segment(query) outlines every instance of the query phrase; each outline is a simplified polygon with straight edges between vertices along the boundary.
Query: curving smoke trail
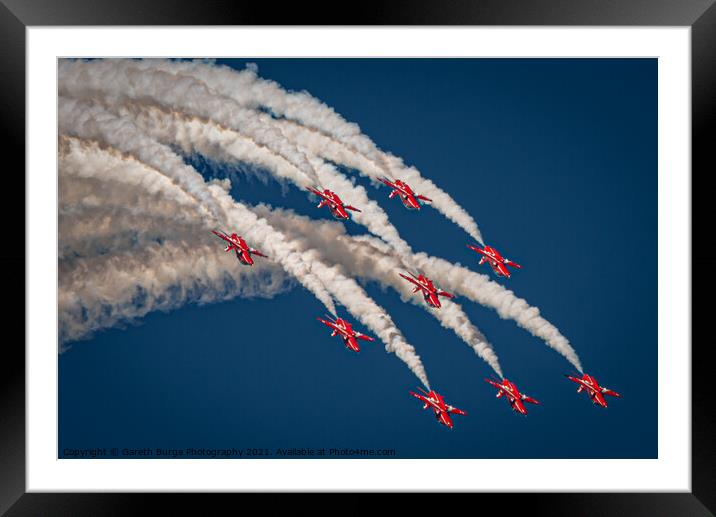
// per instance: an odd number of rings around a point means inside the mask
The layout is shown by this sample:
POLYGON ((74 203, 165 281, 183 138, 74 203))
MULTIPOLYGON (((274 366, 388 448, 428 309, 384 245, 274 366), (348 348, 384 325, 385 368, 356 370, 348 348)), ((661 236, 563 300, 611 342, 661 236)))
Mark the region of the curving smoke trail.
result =
MULTIPOLYGON (((405 301, 415 301, 424 306, 420 300, 413 295, 409 284, 397 277, 396 270, 410 266, 399 259, 385 243, 369 236, 348 236, 343 225, 328 221, 314 221, 287 210, 273 209, 266 205, 259 205, 255 210, 276 226, 292 233, 301 233, 311 240, 311 246, 321 249, 327 259, 342 264, 352 273, 362 277, 377 280, 383 285, 394 287, 405 301)), ((566 359, 581 372, 582 368, 578 355, 558 329, 541 316, 538 308, 529 305, 526 300, 516 297, 513 292, 493 281, 489 277, 424 253, 417 253, 411 256, 412 263, 448 291, 495 310, 501 318, 513 320, 521 327, 542 340, 566 359)), ((482 351, 475 351, 491 365, 498 375, 502 376, 494 351, 477 328, 472 325, 457 304, 449 302, 439 311, 429 311, 448 328, 453 330, 471 346, 475 343, 482 351)))
MULTIPOLYGON (((567 340, 554 325, 541 316, 539 308, 529 305, 527 301, 514 295, 512 291, 493 281, 486 275, 476 273, 466 268, 437 257, 430 256, 421 252, 413 255, 414 264, 432 278, 436 278, 445 289, 469 299, 484 306, 494 309, 501 318, 512 320, 533 335, 542 339, 546 344, 568 360, 579 372, 583 372, 581 362, 576 352, 567 340)), ((385 243, 369 236, 354 236, 352 240, 365 244, 376 250, 387 250, 385 243)))
POLYGON ((124 60, 85 61, 64 59, 59 61, 58 70, 59 96, 87 99, 100 94, 106 97, 114 97, 115 102, 127 98, 139 101, 151 101, 169 109, 178 109, 192 115, 211 119, 229 128, 240 129, 245 136, 285 157, 309 178, 315 181, 316 176, 305 156, 278 131, 257 121, 252 111, 241 106, 228 97, 216 94, 202 82, 190 76, 179 76, 155 69, 142 69, 140 61, 124 60))
POLYGON ((294 284, 281 268, 274 264, 260 265, 249 273, 228 260, 213 246, 171 242, 151 244, 139 250, 75 259, 69 262, 60 261, 58 293, 59 342, 62 350, 66 343, 89 337, 97 330, 137 320, 152 311, 168 311, 189 303, 205 304, 240 297, 272 297, 291 288, 294 284))
MULTIPOLYGON (((278 180, 287 180, 303 189, 314 186, 303 173, 283 157, 245 137, 241 134, 211 121, 189 116, 179 112, 162 110, 155 107, 126 102, 116 108, 119 115, 131 115, 137 127, 161 143, 179 146, 185 154, 198 153, 221 163, 248 162, 262 167, 278 180)), ((386 241, 402 255, 412 254, 412 249, 389 220, 388 216, 376 202, 370 199, 363 186, 355 185, 333 166, 310 154, 307 158, 315 173, 319 184, 339 194, 346 203, 360 207, 361 212, 354 212, 351 217, 353 221, 366 227, 370 232, 386 241)))
POLYGON ((59 234, 58 309, 60 350, 69 342, 90 337, 97 330, 137 320, 152 311, 168 311, 189 303, 205 304, 240 297, 271 297, 293 287, 294 281, 274 262, 262 262, 250 271, 235 266, 208 237, 202 216, 203 207, 166 177, 135 160, 112 149, 101 149, 99 144, 61 136, 59 150, 59 234))
POLYGON ((329 221, 317 221, 297 214, 291 210, 277 209, 263 204, 255 207, 255 212, 268 220, 271 224, 292 235, 300 235, 307 246, 321 250, 322 258, 341 265, 351 274, 369 280, 373 280, 398 292, 402 300, 413 303, 423 308, 440 322, 443 327, 451 330, 467 344, 502 378, 503 374, 496 353, 483 334, 470 321, 459 304, 452 301, 447 303, 439 310, 429 308, 420 297, 412 293, 412 286, 399 277, 397 273, 411 267, 407 259, 398 255, 388 246, 381 248, 370 247, 354 240, 346 234, 344 226, 338 223, 329 221))
POLYGON ((282 132, 281 127, 271 123, 272 117, 264 113, 256 114, 255 109, 268 109, 273 115, 295 122, 293 136, 301 136, 302 144, 310 147, 313 141, 313 151, 330 159, 339 159, 341 154, 334 146, 343 146, 351 154, 365 157, 360 167, 357 163, 346 163, 373 179, 385 176, 406 181, 418 192, 432 199, 432 206, 463 229, 474 239, 482 244, 482 236, 474 220, 450 195, 422 176, 416 168, 406 166, 401 159, 379 149, 367 136, 362 134, 357 124, 347 122, 331 108, 304 92, 286 92, 277 83, 259 78, 253 68, 238 72, 229 68, 198 61, 138 60, 95 61, 60 60, 60 94, 88 96, 100 90, 118 98, 151 99, 169 107, 214 120, 228 127, 238 130, 278 153, 286 156, 307 175, 315 180, 305 156, 282 132), (314 139, 301 130, 303 126, 312 130, 314 139), (367 161, 374 165, 366 168, 367 161))
POLYGON ((58 112, 60 129, 67 134, 85 139, 95 139, 114 147, 121 152, 136 156, 138 160, 158 171, 172 180, 200 203, 210 209, 213 217, 209 220, 205 219, 208 228, 228 226, 235 228, 250 242, 276 260, 305 287, 315 295, 331 313, 336 313, 335 304, 326 287, 311 270, 311 257, 306 257, 295 251, 283 235, 271 228, 264 220, 260 220, 244 206, 234 202, 222 188, 206 184, 200 174, 186 164, 169 148, 145 137, 128 118, 111 115, 100 106, 76 100, 61 97, 58 112))
MULTIPOLYGON (((108 326, 143 314, 131 314, 131 274, 121 269, 132 267, 131 255, 156 265, 162 249, 217 249, 206 229, 220 227, 238 229, 250 242, 279 262, 262 266, 271 277, 266 295, 276 294, 294 277, 335 314, 334 298, 373 332, 429 387, 421 359, 387 315, 347 273, 394 287, 405 298, 416 301, 394 271, 399 268, 420 269, 446 289, 497 311, 544 341, 582 371, 577 354, 563 335, 539 314, 539 310, 482 274, 423 253, 414 253, 363 187, 356 186, 329 162, 343 164, 373 179, 384 176, 402 179, 434 201, 432 205, 482 243, 481 235, 473 219, 447 194, 398 158, 382 151, 355 125, 346 121, 332 109, 306 93, 287 92, 276 83, 259 78, 254 67, 240 72, 198 61, 130 60, 91 61, 59 60, 60 128, 65 135, 60 142, 60 254, 66 271, 85 268, 88 279, 100 280, 117 271, 116 311, 108 294, 93 291, 77 277, 66 285, 65 313, 68 323, 65 336, 80 335, 82 326, 94 330, 86 321, 108 326), (266 169, 273 177, 302 187, 318 185, 334 190, 347 202, 365 210, 352 218, 376 236, 348 236, 343 225, 330 221, 314 221, 287 211, 261 206, 251 208, 235 201, 228 193, 229 181, 208 183, 169 146, 180 147, 185 154, 198 153, 221 163, 245 162, 266 169), (117 193, 112 200, 102 200, 101 190, 117 193), (81 304, 90 299, 93 311, 81 304)), ((197 257, 192 254, 156 282, 148 271, 138 273, 142 281, 139 297, 151 300, 147 307, 172 308, 188 301, 220 299, 237 295, 259 296, 262 290, 245 279, 228 276, 214 264, 199 266, 200 273, 193 276, 186 270, 197 257), (181 294, 167 303, 163 289, 181 294), (205 292, 216 288, 218 299, 205 292), (175 275, 186 274, 185 283, 175 275)), ((502 377, 494 350, 457 304, 448 302, 440 311, 432 311, 444 327, 452 329, 502 377)))
POLYGON ((448 194, 428 179, 424 178, 415 167, 405 165, 402 159, 379 149, 371 139, 362 133, 358 125, 347 121, 332 108, 305 92, 290 92, 285 90, 276 82, 260 78, 255 66, 239 71, 204 61, 188 61, 146 60, 137 65, 144 70, 160 70, 181 77, 191 76, 200 79, 213 91, 232 99, 240 105, 257 110, 268 110, 274 118, 285 119, 281 127, 284 134, 318 155, 340 163, 351 160, 347 165, 374 179, 386 175, 394 179, 402 179, 408 183, 418 192, 432 199, 431 205, 446 217, 464 229, 474 239, 483 245, 482 235, 474 219, 448 194))
MULTIPOLYGON (((233 227, 240 218, 244 225, 251 224, 249 231, 244 232, 247 236, 257 227, 267 239, 261 246, 269 253, 286 250, 278 247, 284 243, 290 251, 289 258, 294 255, 302 261, 298 268, 291 260, 280 261, 283 267, 316 294, 313 284, 306 279, 310 276, 316 279, 329 297, 331 312, 336 313, 330 296, 334 297, 383 341, 388 352, 394 353, 405 362, 427 388, 429 384, 425 370, 415 350, 405 339, 385 311, 372 300, 354 280, 346 277, 336 268, 329 267, 321 263, 316 250, 297 250, 296 244, 285 240, 286 236, 273 228, 263 219, 259 218, 246 207, 234 201, 225 191, 225 186, 207 185, 206 189, 212 198, 215 212, 225 214, 227 224, 233 227)), ((162 146, 146 139, 139 145, 131 138, 134 148, 127 144, 126 137, 142 137, 135 130, 127 131, 127 119, 114 119, 125 124, 123 136, 119 137, 114 124, 105 118, 105 125, 92 126, 93 131, 88 131, 85 124, 79 124, 87 133, 79 136, 97 138, 109 144, 116 145, 125 153, 150 149, 154 152, 154 165, 163 168, 158 170, 143 163, 137 163, 134 172, 138 174, 146 173, 168 177, 180 177, 184 174, 198 174, 189 167, 177 161, 177 157, 162 146)), ((71 133, 74 120, 70 115, 76 111, 93 110, 95 106, 84 104, 79 108, 75 101, 71 101, 69 108, 61 103, 60 112, 61 126, 71 133)), ((79 168, 85 176, 105 172, 112 167, 90 167, 79 168)), ((169 196, 176 196, 176 190, 185 188, 181 182, 174 184, 170 183, 164 185, 169 196)), ((110 152, 109 159, 123 161, 122 166, 127 167, 135 160, 110 152)), ((87 145, 69 144, 70 151, 85 152, 92 146, 87 145)), ((135 179, 131 174, 127 176, 130 186, 135 179)), ((198 199, 191 194, 188 198, 197 203, 198 199)), ((80 123, 85 120, 79 116, 80 123)), ((78 160, 84 163, 84 157, 78 160)), ((191 182, 182 182, 185 186, 191 182)))

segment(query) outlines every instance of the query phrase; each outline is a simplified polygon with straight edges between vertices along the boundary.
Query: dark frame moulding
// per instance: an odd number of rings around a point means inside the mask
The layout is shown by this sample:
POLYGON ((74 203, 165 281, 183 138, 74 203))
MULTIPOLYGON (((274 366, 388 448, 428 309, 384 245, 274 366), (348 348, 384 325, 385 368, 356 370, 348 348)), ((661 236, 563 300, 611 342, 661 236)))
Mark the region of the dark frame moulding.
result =
MULTIPOLYGON (((705 295, 716 287, 711 271, 716 264, 716 247, 709 231, 711 208, 702 201, 711 191, 703 186, 707 171, 714 171, 712 153, 716 123, 716 9, 713 0, 455 0, 448 2, 425 0, 397 0, 385 5, 368 0, 352 6, 341 18, 330 6, 300 2, 285 3, 280 11, 269 3, 210 0, 199 3, 175 0, 0 0, 0 68, 3 72, 2 135, 10 162, 5 179, 16 192, 25 191, 24 177, 10 170, 24 170, 26 27, 33 26, 94 25, 426 25, 686 26, 692 28, 692 235, 704 236, 697 246, 682 251, 689 267, 701 273, 692 290, 692 493, 480 494, 465 496, 499 505, 500 514, 518 511, 538 515, 714 515, 716 508, 716 413, 712 408, 710 353, 713 340, 698 339, 694 331, 696 316, 708 317, 709 303, 705 295)), ((10 303, 6 305, 5 330, 15 329, 17 338, 4 341, 0 377, 2 385, 0 468, 0 512, 9 516, 40 515, 131 515, 146 508, 147 503, 160 503, 164 508, 163 514, 187 513, 209 515, 218 503, 229 503, 237 510, 237 496, 246 504, 246 494, 127 494, 25 493, 25 355, 23 346, 25 332, 24 303, 10 303)), ((25 271, 25 235, 22 248, 17 238, 0 253, 0 264, 7 273, 4 287, 12 287, 24 302, 25 294, 18 271, 25 271)), ((353 493, 341 501, 340 513, 368 513, 376 507, 369 497, 353 493)), ((0 205, 4 221, 16 227, 17 213, 25 213, 25 197, 15 196, 0 205)), ((404 498, 424 506, 424 496, 404 498)), ((318 507, 336 508, 324 501, 318 507)), ((668 346, 688 346, 688 343, 672 343, 668 346)))

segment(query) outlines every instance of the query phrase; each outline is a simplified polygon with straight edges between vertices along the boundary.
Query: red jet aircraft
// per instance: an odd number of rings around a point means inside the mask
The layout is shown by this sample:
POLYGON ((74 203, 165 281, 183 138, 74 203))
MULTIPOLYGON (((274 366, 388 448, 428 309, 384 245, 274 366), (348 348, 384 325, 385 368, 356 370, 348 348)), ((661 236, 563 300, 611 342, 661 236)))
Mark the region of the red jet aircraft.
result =
POLYGON ((466 412, 450 405, 446 404, 442 396, 433 390, 427 392, 419 387, 421 394, 415 393, 411 391, 410 394, 415 397, 424 402, 423 409, 431 408, 434 412, 436 419, 442 424, 452 429, 453 428, 453 424, 449 415, 450 413, 462 415, 466 415, 466 412))
POLYGON ((393 189, 389 196, 390 199, 398 195, 406 208, 420 210, 420 204, 417 200, 419 199, 430 202, 432 200, 422 195, 418 195, 414 193, 408 184, 400 180, 396 180, 393 182, 385 178, 379 178, 380 181, 393 189))
POLYGON ((422 290, 425 301, 431 306, 438 309, 441 307, 441 303, 438 296, 443 296, 449 298, 454 298, 454 295, 445 291, 438 289, 429 278, 421 274, 416 277, 413 273, 410 273, 413 278, 407 276, 401 273, 398 273, 401 277, 416 285, 412 292, 415 293, 422 290))
POLYGON ((584 373, 581 378, 565 375, 570 380, 578 384, 577 392, 579 393, 586 389, 593 403, 605 408, 607 407, 607 403, 603 395, 608 395, 621 398, 621 395, 605 387, 600 386, 597 380, 592 376, 584 373))
POLYGON ((484 249, 477 246, 467 245, 467 247, 482 255, 479 263, 480 265, 487 261, 498 276, 510 277, 510 273, 506 266, 509 266, 521 269, 520 265, 504 257, 495 249, 489 246, 484 246, 484 249))
POLYGON ((307 190, 322 198, 320 202, 317 206, 317 209, 327 205, 329 208, 333 216, 338 219, 349 219, 349 216, 346 210, 350 210, 358 212, 362 210, 349 205, 345 205, 338 195, 330 190, 326 189, 322 192, 314 188, 308 187, 307 190))
POLYGON ((327 315, 328 321, 321 318, 316 318, 321 322, 333 330, 331 337, 338 335, 342 338, 346 347, 347 348, 355 352, 359 352, 360 348, 356 340, 356 339, 360 339, 368 341, 374 341, 374 338, 353 330, 351 324, 341 318, 334 319, 327 315))
POLYGON ((520 393, 516 385, 512 382, 506 379, 503 379, 502 384, 486 378, 486 382, 498 389, 497 398, 499 398, 505 395, 513 410, 527 416, 527 411, 522 401, 538 405, 540 404, 537 400, 522 393, 520 393))
POLYGON ((213 233, 225 241, 229 243, 225 250, 227 252, 234 250, 239 261, 245 265, 253 266, 254 262, 252 254, 263 257, 268 258, 268 257, 257 250, 249 247, 243 238, 235 233, 232 233, 230 237, 225 233, 212 230, 213 233))

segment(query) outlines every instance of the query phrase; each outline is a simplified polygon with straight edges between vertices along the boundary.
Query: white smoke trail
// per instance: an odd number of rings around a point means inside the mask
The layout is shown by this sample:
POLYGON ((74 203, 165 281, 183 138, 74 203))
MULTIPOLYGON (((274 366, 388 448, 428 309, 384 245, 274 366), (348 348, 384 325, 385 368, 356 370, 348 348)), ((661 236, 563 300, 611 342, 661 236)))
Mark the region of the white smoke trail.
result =
POLYGON ((85 99, 94 97, 98 92, 120 101, 126 98, 142 101, 150 100, 166 108, 183 111, 190 114, 211 119, 229 128, 239 130, 258 144, 264 146, 285 157, 310 179, 316 181, 316 176, 305 156, 278 131, 257 121, 253 111, 240 106, 229 97, 218 95, 207 87, 203 82, 189 76, 180 77, 160 70, 142 68, 137 65, 142 62, 121 59, 88 61, 60 59, 58 66, 59 95, 85 99))
POLYGON ((89 337, 97 330, 136 320, 153 311, 168 311, 189 303, 203 304, 231 299, 238 296, 270 298, 289 289, 293 284, 280 267, 271 263, 258 265, 250 272, 227 260, 215 246, 168 242, 161 245, 153 244, 139 250, 72 260, 70 263, 60 261, 58 295, 59 345, 89 337))
POLYGON ((111 149, 102 149, 96 144, 62 136, 60 140, 59 171, 59 224, 58 313, 60 351, 69 342, 87 338, 100 329, 134 321, 152 311, 168 311, 189 303, 203 304, 238 297, 271 297, 292 287, 294 281, 274 262, 262 262, 250 270, 237 267, 234 261, 227 261, 220 247, 211 242, 201 217, 202 211, 194 199, 166 178, 140 163, 111 149))
MULTIPOLYGON (((385 343, 387 351, 394 353, 403 360, 425 385, 430 386, 423 366, 413 347, 406 341, 385 311, 372 301, 354 280, 345 277, 340 272, 321 263, 315 250, 297 252, 294 244, 284 241, 284 235, 274 229, 263 219, 258 218, 244 206, 235 202, 222 187, 210 184, 207 188, 216 212, 224 214, 228 221, 246 220, 250 216, 252 225, 251 230, 258 226, 275 241, 280 239, 290 250, 290 255, 302 260, 298 267, 290 261, 282 260, 281 264, 305 286, 309 275, 316 278, 324 289, 328 287, 327 294, 332 305, 331 294, 356 317, 373 331, 385 343)), ((153 167, 161 167, 156 173, 180 179, 182 175, 197 174, 163 146, 144 137, 140 146, 135 140, 143 137, 133 126, 131 132, 126 128, 132 124, 126 119, 117 118, 113 122, 122 122, 123 137, 118 139, 115 125, 107 118, 100 124, 90 124, 82 117, 72 118, 73 114, 90 111, 97 116, 97 107, 75 101, 66 101, 70 107, 61 102, 60 113, 61 126, 71 132, 77 123, 82 130, 79 136, 86 138, 95 138, 119 147, 124 153, 152 149, 153 167)), ((269 253, 277 248, 277 244, 266 239, 263 246, 269 253)), ((191 182, 181 181, 176 184, 197 186, 191 182)), ((335 306, 328 309, 335 314, 335 306)), ((100 109, 99 113, 107 114, 100 109)))
MULTIPOLYGON (((393 353, 401 359, 421 381, 426 387, 430 386, 425 369, 413 346, 410 345, 384 309, 376 304, 358 284, 355 280, 344 275, 339 266, 330 267, 322 262, 320 250, 312 248, 301 246, 300 238, 292 234, 286 234, 290 236, 292 249, 299 253, 310 267, 312 273, 316 275, 334 298, 346 308, 351 315, 357 319, 378 336, 384 344, 387 352, 393 353)), ((218 194, 222 194, 218 200, 229 214, 237 203, 222 190, 216 186, 213 190, 218 194)), ((283 235, 279 232, 263 218, 260 219, 276 233, 283 235)), ((253 217, 259 217, 252 212, 253 217)), ((244 210, 249 210, 241 205, 244 210)))
POLYGON ((408 261, 394 252, 388 245, 379 250, 352 240, 345 232, 345 228, 341 224, 327 221, 316 221, 289 210, 277 209, 262 204, 255 207, 254 211, 266 219, 274 226, 293 235, 301 235, 305 246, 321 250, 322 258, 343 266, 350 274, 379 282, 383 286, 389 286, 398 292, 403 300, 419 305, 438 320, 443 327, 452 330, 464 341, 502 378, 503 374, 496 354, 482 333, 471 323, 459 304, 453 301, 445 303, 440 310, 430 309, 424 302, 422 297, 412 294, 412 286, 397 275, 400 270, 411 269, 408 261))
MULTIPOLYGON (((414 349, 406 343, 390 319, 365 293, 362 288, 339 272, 316 261, 314 267, 322 280, 331 282, 331 290, 339 301, 347 304, 348 311, 356 314, 360 321, 376 333, 386 344, 386 350, 395 354, 410 366, 422 380, 427 380, 424 370, 414 349)), ((115 208, 102 206, 98 208, 90 208, 86 215, 89 226, 97 219, 97 212, 107 211, 113 214, 112 224, 115 234, 108 235, 103 232, 96 232, 92 227, 79 242, 61 235, 61 240, 65 240, 65 247, 85 249, 99 246, 106 248, 109 242, 114 250, 132 249, 138 243, 133 239, 121 240, 122 226, 133 225, 135 221, 131 214, 116 214, 115 208)), ((164 221, 155 219, 152 224, 143 223, 145 227, 142 234, 152 236, 154 231, 164 231, 167 238, 180 239, 182 245, 206 250, 208 245, 202 242, 205 238, 200 228, 192 227, 184 229, 169 218, 164 221)), ((83 217, 76 213, 70 224, 82 224, 83 217)), ((230 268, 235 266, 234 261, 226 262, 230 268)), ((137 214, 138 223, 142 224, 141 214, 137 214)))
MULTIPOLYGON (((316 159, 317 155, 342 163, 349 154, 363 161, 364 173, 376 175, 381 168, 395 178, 395 170, 419 192, 438 200, 437 204, 448 203, 458 211, 450 213, 477 241, 482 242, 476 224, 472 235, 469 223, 472 219, 443 192, 432 193, 410 178, 422 179, 416 171, 405 167, 401 160, 379 150, 355 125, 347 123, 331 109, 306 94, 289 93, 267 81, 241 76, 246 90, 237 93, 230 85, 236 86, 236 75, 256 75, 253 71, 237 73, 227 69, 217 71, 205 64, 157 61, 135 62, 113 60, 109 62, 61 62, 60 68, 66 83, 61 83, 59 92, 78 97, 103 96, 103 101, 120 106, 128 96, 135 103, 148 105, 159 104, 165 112, 185 111, 195 117, 210 119, 212 125, 229 127, 236 141, 239 134, 247 138, 252 146, 288 162, 291 168, 302 171, 304 180, 320 180, 318 170, 329 165, 316 159), (238 104, 255 108, 268 108, 276 115, 290 120, 276 121, 267 115, 241 108, 238 104), (210 80, 195 71, 214 73, 210 80), (120 72, 112 69, 117 62, 122 63, 120 72), (111 63, 99 68, 95 63, 111 63)), ((87 113, 96 110, 84 118, 76 116, 68 126, 81 129, 80 136, 106 141, 112 132, 123 133, 121 140, 125 147, 111 143, 161 171, 212 213, 211 217, 221 220, 238 216, 237 212, 246 211, 256 220, 256 215, 242 205, 238 205, 218 186, 206 186, 202 178, 169 149, 145 137, 128 116, 113 116, 100 107, 79 103, 82 107, 76 111, 87 113), (171 173, 181 164, 185 169, 175 176, 171 173), (171 166, 166 171, 161 166, 166 159, 171 166), (159 159, 151 154, 161 150, 159 159)), ((512 319, 564 355, 581 371, 578 356, 556 328, 539 315, 539 311, 486 277, 425 254, 411 255, 411 261, 448 289, 497 310, 500 317, 512 319), (469 281, 476 285, 463 285, 469 281)), ((334 288, 326 284, 335 270, 323 264, 316 265, 319 275, 310 267, 317 256, 315 250, 298 253, 291 249, 291 257, 304 264, 302 284, 314 274, 317 286, 336 296, 334 288)), ((375 249, 385 249, 385 243, 369 237, 357 237, 354 241, 368 243, 375 249)), ((218 155, 224 159, 237 157, 219 146, 218 155)), ((341 175, 330 170, 332 179, 348 181, 341 175)), ((65 105, 71 101, 61 99, 60 113, 65 105)), ((279 233, 289 249, 293 246, 279 233)))
MULTIPOLYGON (((95 184, 70 185, 69 189, 78 202, 67 226, 72 234, 61 231, 64 226, 61 216, 60 227, 60 241, 64 247, 85 256, 90 255, 89 249, 99 246, 103 249, 126 250, 145 241, 152 243, 157 236, 181 240, 185 245, 194 243, 204 246, 211 242, 201 226, 192 225, 192 220, 183 222, 179 227, 171 220, 172 207, 164 203, 156 203, 155 196, 142 193, 144 199, 139 199, 135 192, 133 204, 124 207, 121 183, 115 182, 110 189, 105 188, 104 192, 111 193, 111 199, 98 199, 87 207, 81 200, 87 193, 98 190, 95 184), (125 226, 131 228, 128 236, 121 230, 125 226), (114 198, 119 195, 119 205, 114 205, 114 198)), ((324 268, 319 275, 322 280, 329 280, 340 301, 353 298, 357 292, 364 300, 348 308, 357 313, 363 323, 381 333, 379 337, 389 344, 395 340, 391 330, 392 323, 381 315, 380 309, 365 295, 363 289, 352 281, 345 281, 345 276, 332 273, 329 268, 324 268)), ((467 339, 472 339, 475 350, 481 357, 485 354, 489 363, 491 351, 477 330, 471 329, 466 317, 456 314, 449 318, 440 316, 439 319, 458 321, 462 319, 458 326, 443 324, 449 328, 454 328, 467 339)), ((102 161, 98 156, 85 161, 86 153, 75 152, 61 158, 60 167, 67 170, 61 177, 61 181, 66 181, 65 176, 76 172, 70 165, 83 170, 88 166, 102 161)), ((397 354, 405 361, 414 361, 413 354, 401 352, 402 346, 391 346, 386 349, 397 354)), ((446 307, 444 312, 446 316, 456 308, 460 312, 459 307, 446 307)), ((499 365, 495 356, 493 367, 500 376, 499 365)), ((103 179, 104 187, 112 176, 110 175, 103 179)), ((103 168, 91 168, 90 171, 102 171, 103 168)), ((266 217, 258 208, 255 213, 266 217)), ((126 163, 122 163, 122 170, 128 169, 126 163)), ((309 247, 304 236, 304 249, 309 247)), ((281 228, 268 219, 272 226, 281 228)), ((292 228, 288 233, 296 236, 292 228)), ((329 223, 341 228, 338 223, 329 223)), ((80 148, 79 144, 70 147, 80 148)), ((301 242, 294 238, 294 243, 301 242)), ((420 368, 414 363, 413 368, 420 368)))
POLYGON ((125 188, 122 184, 114 182, 100 183, 93 179, 80 181, 74 179, 60 178, 60 195, 67 190, 93 192, 86 199, 74 204, 63 202, 59 206, 58 229, 58 257, 60 261, 111 253, 119 250, 140 249, 147 245, 173 241, 201 240, 202 244, 217 244, 214 236, 208 234, 204 225, 160 210, 142 208, 147 206, 155 207, 157 202, 172 206, 156 196, 140 196, 135 187, 125 188), (117 204, 114 199, 110 200, 96 195, 98 188, 108 190, 123 197, 131 192, 132 205, 117 204), (146 203, 141 207, 137 206, 137 202, 146 203))
MULTIPOLYGON (((186 154, 198 153, 219 162, 245 161, 266 169, 279 179, 285 179, 302 188, 313 186, 304 174, 283 157, 264 147, 258 146, 253 141, 230 129, 222 127, 214 122, 184 115, 176 111, 170 112, 152 107, 132 105, 125 103, 119 113, 131 113, 135 124, 154 139, 169 145, 179 145, 186 154)), ((346 203, 360 207, 361 212, 353 212, 351 216, 356 223, 364 226, 373 234, 380 237, 390 244, 403 256, 412 253, 410 246, 400 236, 397 230, 390 222, 387 215, 377 203, 369 198, 365 189, 352 183, 333 166, 320 159, 309 155, 307 159, 315 172, 319 184, 339 194, 346 203)))
MULTIPOLYGON (((444 288, 451 292, 465 297, 484 306, 494 309, 501 318, 512 320, 533 335, 542 339, 546 344, 568 360, 579 372, 583 371, 579 357, 569 342, 554 325, 541 316, 538 308, 529 305, 526 300, 518 297, 510 290, 491 280, 488 276, 476 273, 464 267, 453 264, 443 259, 433 257, 421 252, 413 255, 414 263, 429 276, 438 280, 444 288)), ((368 236, 353 236, 352 240, 366 244, 377 250, 389 250, 382 241, 368 236)))
POLYGON ((348 165, 375 179, 383 175, 406 181, 415 191, 432 199, 431 205, 449 219, 465 230, 474 239, 483 245, 482 235, 473 218, 448 194, 431 181, 423 177, 416 168, 405 165, 401 158, 380 150, 370 138, 363 134, 357 124, 348 122, 332 108, 305 92, 287 92, 276 82, 259 78, 254 67, 239 72, 227 67, 199 61, 186 62, 155 60, 146 60, 137 65, 146 70, 160 70, 181 77, 192 76, 200 79, 213 91, 232 99, 241 105, 256 109, 268 109, 274 115, 314 130, 310 132, 303 131, 295 124, 284 124, 284 133, 319 155, 334 160, 342 160, 328 140, 344 145, 350 152, 363 155, 371 164, 358 165, 354 162, 348 165), (330 157, 323 154, 331 152, 330 157))
MULTIPOLYGON (((250 161, 263 160, 262 164, 273 170, 284 169, 278 176, 287 178, 297 184, 305 186, 305 177, 289 162, 270 150, 256 145, 252 140, 241 139, 237 133, 207 121, 202 121, 195 117, 189 119, 175 112, 146 108, 139 111, 146 116, 140 118, 135 111, 132 121, 150 135, 166 143, 178 143, 185 149, 191 152, 198 151, 220 161, 226 155, 250 161), (214 149, 220 150, 218 155, 214 149)), ((498 374, 500 370, 494 353, 478 330, 471 325, 460 308, 454 307, 438 316, 442 324, 454 330, 473 347, 479 355, 489 361, 498 374)), ((332 167, 321 160, 314 159, 312 164, 313 170, 320 170, 319 182, 329 188, 336 189, 337 184, 342 187, 340 191, 350 190, 359 192, 359 200, 378 208, 376 203, 368 201, 367 195, 362 187, 356 188, 332 167)), ((368 221, 367 226, 379 235, 388 235, 387 241, 393 242, 403 256, 411 252, 410 247, 400 237, 382 210, 377 209, 379 221, 378 228, 370 223, 377 218, 368 210, 365 217, 360 212, 354 217, 359 223, 361 219, 368 221)), ((91 86, 105 90, 100 81, 95 81, 91 86)), ((77 90, 67 88, 65 89, 76 94, 77 90)), ((83 83, 83 89, 88 87, 83 83)))
MULTIPOLYGON (((235 203, 218 203, 217 197, 231 199, 221 187, 206 184, 200 174, 186 164, 171 149, 144 136, 128 118, 111 115, 100 106, 61 97, 57 116, 61 130, 73 136, 105 142, 121 152, 134 155, 137 159, 175 181, 178 185, 210 210, 215 218, 238 230, 246 239, 282 265, 287 272, 293 276, 319 299, 330 312, 336 313, 334 302, 326 287, 311 270, 311 260, 294 251, 284 236, 259 219, 243 205, 235 203)), ((209 221, 209 226, 213 225, 215 221, 209 221)))

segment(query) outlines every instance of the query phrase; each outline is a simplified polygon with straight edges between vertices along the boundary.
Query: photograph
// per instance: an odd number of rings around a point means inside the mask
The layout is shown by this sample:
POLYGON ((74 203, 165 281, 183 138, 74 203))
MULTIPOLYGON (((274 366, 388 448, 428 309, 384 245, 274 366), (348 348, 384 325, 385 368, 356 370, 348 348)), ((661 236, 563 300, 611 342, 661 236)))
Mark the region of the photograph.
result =
POLYGON ((62 459, 253 459, 377 460, 416 459, 659 459, 658 385, 659 61, 657 57, 565 58, 281 58, 95 57, 57 59, 57 458, 62 459))

